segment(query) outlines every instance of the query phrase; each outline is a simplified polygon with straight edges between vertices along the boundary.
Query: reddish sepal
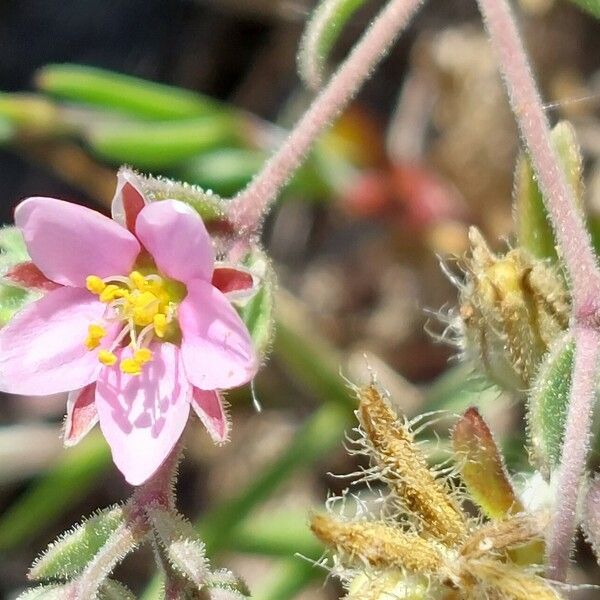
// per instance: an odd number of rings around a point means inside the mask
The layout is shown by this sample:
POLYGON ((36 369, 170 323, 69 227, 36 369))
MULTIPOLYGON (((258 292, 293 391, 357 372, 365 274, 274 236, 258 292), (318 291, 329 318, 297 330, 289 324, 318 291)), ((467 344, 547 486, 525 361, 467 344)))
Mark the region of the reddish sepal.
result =
POLYGON ((5 279, 17 286, 27 289, 33 289, 45 291, 50 291, 59 287, 60 285, 48 279, 33 262, 29 261, 14 265, 4 276, 5 279))
POLYGON ((63 439, 65 446, 74 446, 91 430, 98 421, 98 416, 95 404, 95 383, 85 386, 84 388, 69 393, 67 404, 67 412, 65 422, 63 439))

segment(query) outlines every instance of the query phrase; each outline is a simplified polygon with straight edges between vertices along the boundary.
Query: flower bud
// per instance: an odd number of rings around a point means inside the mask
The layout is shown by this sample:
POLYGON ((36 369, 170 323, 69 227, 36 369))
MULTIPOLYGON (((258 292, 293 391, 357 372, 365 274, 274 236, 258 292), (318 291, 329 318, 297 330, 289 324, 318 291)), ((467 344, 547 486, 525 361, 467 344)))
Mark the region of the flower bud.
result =
POLYGON ((529 388, 540 363, 553 341, 567 328, 570 313, 569 298, 564 282, 555 267, 547 262, 533 258, 525 250, 518 248, 509 251, 504 255, 496 255, 490 249, 479 231, 472 227, 469 233, 472 249, 464 264, 466 276, 464 284, 460 286, 460 307, 457 327, 461 337, 460 344, 462 352, 491 380, 507 390, 524 392, 529 388))

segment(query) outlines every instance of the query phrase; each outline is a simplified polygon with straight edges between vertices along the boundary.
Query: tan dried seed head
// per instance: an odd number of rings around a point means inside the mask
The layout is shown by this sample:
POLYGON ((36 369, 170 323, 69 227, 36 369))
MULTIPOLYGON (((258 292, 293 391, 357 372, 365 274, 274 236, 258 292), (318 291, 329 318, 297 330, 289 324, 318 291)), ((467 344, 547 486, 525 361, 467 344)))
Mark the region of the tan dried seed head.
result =
POLYGON ((428 466, 424 456, 419 450, 407 425, 399 421, 379 391, 373 385, 359 390, 359 401, 358 418, 373 452, 373 458, 382 471, 382 479, 406 505, 408 510, 420 519, 425 532, 447 545, 454 545, 464 540, 467 534, 467 527, 464 515, 444 484, 438 480, 428 466))

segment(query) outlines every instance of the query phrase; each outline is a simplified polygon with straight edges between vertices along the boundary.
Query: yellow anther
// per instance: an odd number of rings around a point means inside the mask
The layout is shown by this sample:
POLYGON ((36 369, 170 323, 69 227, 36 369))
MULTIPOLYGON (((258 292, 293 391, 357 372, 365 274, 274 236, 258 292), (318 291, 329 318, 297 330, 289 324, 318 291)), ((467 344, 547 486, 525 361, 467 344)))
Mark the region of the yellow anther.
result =
POLYGON ((85 343, 86 347, 90 350, 93 350, 99 346, 101 341, 106 334, 105 330, 102 326, 95 324, 90 324, 88 327, 88 334, 85 343))
POLYGON ((132 283, 134 287, 141 291, 145 290, 147 286, 147 281, 145 277, 138 271, 132 271, 129 276, 129 278, 132 283))
POLYGON ((98 295, 102 293, 106 286, 105 282, 99 277, 94 275, 91 275, 86 278, 86 288, 91 292, 98 295))
POLYGON ((154 316, 153 321, 154 331, 156 335, 160 338, 164 337, 166 333, 166 329, 168 324, 166 315, 162 313, 159 313, 154 316))
POLYGON ((98 360, 103 364, 107 366, 113 366, 117 360, 117 356, 112 352, 103 349, 99 351, 98 356, 98 360))
POLYGON ((141 348, 136 350, 134 354, 134 360, 142 366, 148 362, 152 361, 153 354, 151 350, 147 348, 141 348))
POLYGON ((152 292, 142 292, 137 295, 131 296, 130 301, 133 320, 136 325, 144 327, 153 323, 154 316, 159 312, 160 303, 157 297, 152 292))
POLYGON ((140 375, 142 368, 142 364, 134 358, 126 358, 121 361, 120 366, 121 371, 126 374, 131 375, 140 375))
POLYGON ((108 303, 112 302, 115 298, 120 297, 123 290, 116 285, 112 284, 108 284, 100 294, 99 298, 101 302, 108 303))

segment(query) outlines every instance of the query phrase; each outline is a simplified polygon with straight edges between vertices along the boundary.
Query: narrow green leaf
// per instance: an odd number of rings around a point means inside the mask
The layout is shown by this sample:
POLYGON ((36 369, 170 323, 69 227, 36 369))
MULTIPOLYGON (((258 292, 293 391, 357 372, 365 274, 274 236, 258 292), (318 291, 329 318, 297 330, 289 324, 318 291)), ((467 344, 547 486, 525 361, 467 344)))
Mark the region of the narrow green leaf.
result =
POLYGON ((98 481, 99 475, 111 465, 109 449, 100 432, 96 431, 91 433, 75 447, 65 452, 57 463, 43 476, 32 483, 30 488, 23 493, 0 517, 0 550, 5 551, 30 541, 32 537, 45 530, 55 518, 63 514, 67 507, 83 497, 98 481))
POLYGON ((308 86, 317 90, 322 84, 328 58, 335 43, 339 37, 344 27, 358 9, 364 5, 366 0, 323 0, 313 12, 312 16, 306 27, 301 40, 298 58, 298 66, 300 75, 308 86))
POLYGON ((541 366, 528 400, 528 433, 532 450, 531 457, 534 463, 544 474, 548 475, 558 466, 561 456, 566 416, 570 394, 575 345, 570 334, 566 334, 555 343, 541 366))
POLYGON ((255 150, 240 148, 220 148, 213 152, 208 152, 192 160, 183 166, 180 174, 182 179, 205 189, 210 189, 222 196, 228 197, 232 196, 244 187, 261 168, 267 157, 265 153, 255 150))
MULTIPOLYGON (((515 192, 514 205, 519 245, 527 250, 537 258, 548 258, 557 261, 555 237, 544 204, 543 197, 538 185, 530 160, 523 154, 518 158, 515 180, 515 192)), ((579 207, 583 212, 583 199, 582 158, 573 127, 568 122, 564 121, 557 124, 552 131, 552 141, 557 152, 568 182, 572 187, 579 207)))
POLYGON ((59 578, 70 578, 82 572, 119 526, 124 523, 125 519, 122 507, 112 507, 101 511, 65 533, 48 547, 46 551, 34 562, 29 574, 30 578, 36 580, 59 578))
POLYGON ((150 123, 139 123, 94 125, 85 137, 92 150, 100 156, 115 163, 130 163, 135 167, 143 169, 163 169, 175 165, 188 158, 219 148, 238 145, 244 141, 241 133, 243 129, 238 118, 227 114, 218 114, 190 120, 150 123))
POLYGON ((204 96, 185 90, 93 67, 71 64, 53 64, 40 69, 36 76, 36 84, 42 91, 67 100, 91 104, 109 109, 116 109, 137 117, 162 120, 171 119, 183 119, 203 116, 221 109, 217 102, 204 96))
POLYGON ((570 0, 577 5, 593 15, 595 17, 600 19, 600 0, 570 0))
POLYGON ((299 556, 292 556, 282 560, 272 569, 271 574, 267 581, 252 596, 254 600, 291 600, 294 598, 312 582, 323 577, 323 572, 319 569, 311 562, 299 556))

